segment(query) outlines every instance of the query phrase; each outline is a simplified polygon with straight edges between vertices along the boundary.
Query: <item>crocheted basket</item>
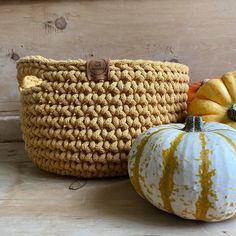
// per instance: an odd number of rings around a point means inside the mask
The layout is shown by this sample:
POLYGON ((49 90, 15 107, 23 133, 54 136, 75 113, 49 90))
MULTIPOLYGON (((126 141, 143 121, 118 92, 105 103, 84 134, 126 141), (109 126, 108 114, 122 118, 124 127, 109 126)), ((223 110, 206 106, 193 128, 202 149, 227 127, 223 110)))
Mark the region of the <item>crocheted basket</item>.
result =
POLYGON ((59 174, 86 177, 122 176, 127 174, 127 158, 132 142, 139 134, 152 126, 158 125, 163 123, 180 122, 185 118, 188 86, 188 67, 177 63, 139 60, 100 60, 87 62, 83 60, 56 61, 37 56, 20 59, 17 64, 17 76, 21 93, 21 123, 26 149, 33 162, 39 167, 45 170, 59 174))

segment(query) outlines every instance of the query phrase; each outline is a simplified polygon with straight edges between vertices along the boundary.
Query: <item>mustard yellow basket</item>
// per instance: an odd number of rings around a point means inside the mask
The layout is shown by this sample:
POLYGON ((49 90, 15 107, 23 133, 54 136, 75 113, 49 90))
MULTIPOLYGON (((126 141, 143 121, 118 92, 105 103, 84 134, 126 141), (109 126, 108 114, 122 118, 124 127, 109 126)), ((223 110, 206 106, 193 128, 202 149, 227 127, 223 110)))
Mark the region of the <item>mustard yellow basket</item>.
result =
POLYGON ((142 132, 152 126, 172 122, 181 122, 185 117, 188 86, 188 67, 177 63, 139 60, 94 60, 90 61, 80 60, 56 61, 38 56, 21 58, 17 64, 17 76, 21 93, 21 125, 26 148, 30 157, 35 164, 42 169, 59 174, 83 177, 97 177, 120 176, 127 174, 127 157, 133 140, 142 132))

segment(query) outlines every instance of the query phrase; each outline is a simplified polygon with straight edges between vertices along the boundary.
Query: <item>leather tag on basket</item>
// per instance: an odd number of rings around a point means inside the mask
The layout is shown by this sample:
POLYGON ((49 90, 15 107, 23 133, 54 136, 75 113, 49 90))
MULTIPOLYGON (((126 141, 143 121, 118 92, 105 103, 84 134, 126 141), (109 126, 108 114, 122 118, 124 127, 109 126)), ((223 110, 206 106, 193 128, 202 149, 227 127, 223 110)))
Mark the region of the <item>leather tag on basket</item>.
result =
POLYGON ((110 75, 109 74, 109 60, 101 59, 97 60, 91 60, 87 61, 87 76, 89 80, 99 81, 102 80, 108 80, 110 75))

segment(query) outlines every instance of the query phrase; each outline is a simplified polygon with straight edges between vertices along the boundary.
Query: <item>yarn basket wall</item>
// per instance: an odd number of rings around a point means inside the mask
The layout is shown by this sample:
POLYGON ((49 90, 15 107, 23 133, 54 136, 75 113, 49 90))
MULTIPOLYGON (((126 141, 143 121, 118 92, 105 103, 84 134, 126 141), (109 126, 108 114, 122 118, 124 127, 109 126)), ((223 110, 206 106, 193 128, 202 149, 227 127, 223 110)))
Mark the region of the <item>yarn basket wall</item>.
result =
POLYGON ((17 77, 21 93, 21 126, 26 149, 32 161, 40 168, 58 174, 90 178, 95 177, 122 176, 127 174, 127 157, 132 143, 138 135, 153 126, 157 125, 183 121, 186 115, 188 83, 189 79, 187 66, 178 63, 138 60, 109 60, 109 79, 96 81, 88 78, 85 60, 76 60, 58 61, 37 56, 31 56, 19 60, 17 64, 17 77))

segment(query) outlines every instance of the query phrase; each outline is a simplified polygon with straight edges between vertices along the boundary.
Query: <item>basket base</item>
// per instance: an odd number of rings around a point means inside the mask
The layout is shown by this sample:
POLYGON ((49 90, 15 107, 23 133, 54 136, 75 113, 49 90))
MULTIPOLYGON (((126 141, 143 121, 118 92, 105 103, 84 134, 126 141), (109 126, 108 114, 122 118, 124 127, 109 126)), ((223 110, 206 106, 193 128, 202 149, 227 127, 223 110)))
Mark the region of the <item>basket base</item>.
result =
POLYGON ((106 166, 106 168, 101 168, 101 170, 93 170, 95 171, 87 170, 81 170, 74 168, 73 169, 73 164, 67 163, 66 164, 62 166, 60 162, 58 161, 51 160, 47 159, 47 160, 39 158, 32 158, 33 157, 30 158, 37 167, 45 171, 60 175, 64 175, 77 177, 84 178, 96 178, 113 177, 126 176, 128 175, 127 166, 127 162, 122 162, 118 164, 115 165, 115 169, 114 167, 113 170, 109 170, 106 166))

